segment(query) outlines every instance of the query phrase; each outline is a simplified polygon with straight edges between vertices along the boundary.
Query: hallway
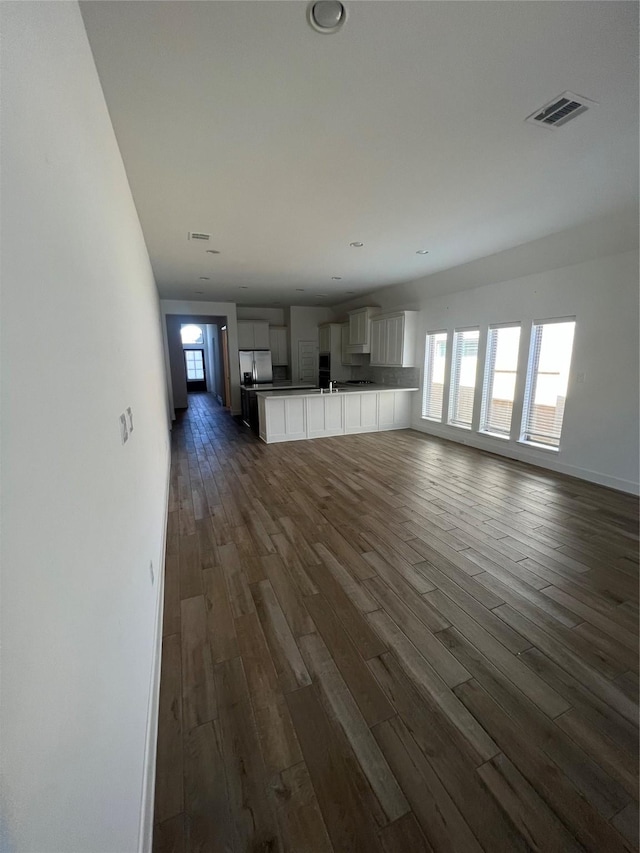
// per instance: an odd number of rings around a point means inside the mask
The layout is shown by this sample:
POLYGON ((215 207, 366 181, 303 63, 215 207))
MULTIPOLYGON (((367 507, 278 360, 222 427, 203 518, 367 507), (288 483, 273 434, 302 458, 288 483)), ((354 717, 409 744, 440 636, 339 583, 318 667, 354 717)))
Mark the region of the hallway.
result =
POLYGON ((376 433, 266 446, 238 424, 206 394, 198 394, 174 424, 166 567, 154 841, 154 853, 274 851, 355 853, 441 851, 630 851, 637 848, 638 544, 635 498, 411 431, 376 433))

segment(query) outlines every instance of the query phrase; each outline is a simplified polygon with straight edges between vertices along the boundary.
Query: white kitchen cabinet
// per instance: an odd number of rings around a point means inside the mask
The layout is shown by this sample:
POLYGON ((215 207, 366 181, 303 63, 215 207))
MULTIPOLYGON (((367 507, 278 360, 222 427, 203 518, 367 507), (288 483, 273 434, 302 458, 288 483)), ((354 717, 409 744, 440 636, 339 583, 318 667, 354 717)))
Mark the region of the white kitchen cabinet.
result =
POLYGON ((348 352, 349 340, 349 323, 347 322, 341 324, 341 362, 343 366, 350 366, 360 363, 354 353, 348 352))
POLYGON ((349 338, 348 351, 351 353, 369 353, 371 350, 371 315, 376 309, 370 307, 358 308, 348 312, 349 318, 349 338))
POLYGON ((270 349, 269 330, 269 326, 267 321, 239 321, 237 325, 238 331, 238 349, 270 349))
POLYGON ((323 324, 318 327, 319 353, 327 353, 331 351, 331 324, 323 324))
POLYGON ((258 393, 260 436, 265 443, 273 443, 385 430, 404 429, 410 426, 412 393, 418 389, 389 390, 361 392, 353 391, 321 394, 316 391, 283 392, 282 396, 277 392, 258 393))
POLYGON ((332 323, 323 324, 318 327, 319 353, 330 353, 330 378, 335 381, 342 381, 350 378, 350 372, 343 367, 342 350, 342 324, 332 323))
POLYGON ((408 367, 415 367, 415 355, 417 324, 417 311, 403 311, 391 315, 379 316, 372 319, 371 326, 371 366, 408 367))
POLYGON ((272 363, 274 366, 283 365, 288 365, 289 361, 288 356, 287 327, 283 327, 269 326, 269 346, 272 356, 272 363))
POLYGON ((307 438, 313 438, 334 436, 344 434, 344 410, 343 397, 339 394, 324 394, 307 398, 307 438))
POLYGON ((378 424, 377 429, 380 431, 407 428, 410 426, 411 418, 411 397, 409 393, 405 392, 388 392, 379 394, 378 409, 378 424))
POLYGON ((345 395, 344 399, 345 411, 345 433, 358 433, 376 431, 378 430, 378 395, 370 393, 366 394, 360 394, 350 393, 345 395))
POLYGON ((259 435, 266 443, 308 439, 307 430, 306 403, 306 397, 294 397, 270 399, 266 401, 258 394, 259 424, 259 435))

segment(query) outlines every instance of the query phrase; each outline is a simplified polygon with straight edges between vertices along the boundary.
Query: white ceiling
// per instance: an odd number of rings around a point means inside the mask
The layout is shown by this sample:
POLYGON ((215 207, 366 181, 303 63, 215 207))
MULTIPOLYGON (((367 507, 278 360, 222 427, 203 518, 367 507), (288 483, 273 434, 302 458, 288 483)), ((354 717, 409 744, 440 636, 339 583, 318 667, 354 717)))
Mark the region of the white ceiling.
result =
POLYGON ((318 35, 306 22, 306 2, 92 2, 82 3, 83 15, 161 294, 165 298, 215 299, 255 305, 335 303, 386 285, 415 279, 629 208, 637 203, 638 139, 637 3, 613 2, 376 2, 344 0, 349 20, 336 35, 318 35), (524 117, 566 89, 600 102, 598 107, 553 132, 524 123, 524 117), (191 230, 212 233, 210 244, 186 241, 191 230), (364 248, 349 248, 350 241, 363 241, 364 248))

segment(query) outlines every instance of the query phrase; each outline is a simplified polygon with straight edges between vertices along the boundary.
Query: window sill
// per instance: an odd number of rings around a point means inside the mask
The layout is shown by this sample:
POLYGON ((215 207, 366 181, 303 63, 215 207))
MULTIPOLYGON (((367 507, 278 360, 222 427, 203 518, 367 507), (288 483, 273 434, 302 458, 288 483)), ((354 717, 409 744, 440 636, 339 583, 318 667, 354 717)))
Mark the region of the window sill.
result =
POLYGON ((519 439, 518 444, 534 449, 554 453, 558 453, 560 448, 553 447, 525 440, 519 439))
POLYGON ((453 427, 457 429, 461 429, 469 431, 471 431, 472 427, 467 425, 452 423, 454 422, 448 422, 447 425, 453 427))
POLYGON ((434 418, 422 415, 421 414, 421 419, 429 422, 441 424, 442 422, 441 418, 434 418))
POLYGON ((509 441, 511 436, 507 435, 493 432, 486 430, 478 430, 478 434, 483 436, 487 436, 493 438, 505 441, 509 441))

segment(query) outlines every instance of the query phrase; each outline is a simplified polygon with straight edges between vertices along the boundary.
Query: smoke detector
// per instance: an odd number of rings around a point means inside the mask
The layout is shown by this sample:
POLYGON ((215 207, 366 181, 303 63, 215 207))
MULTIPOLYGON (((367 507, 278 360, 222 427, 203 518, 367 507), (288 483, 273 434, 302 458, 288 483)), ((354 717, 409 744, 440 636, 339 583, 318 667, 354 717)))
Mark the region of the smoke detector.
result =
POLYGON ((552 129, 558 128, 587 111, 591 106, 596 106, 597 102, 567 91, 556 97, 527 117, 525 121, 541 127, 552 129))
POLYGON ((346 10, 342 3, 337 0, 316 0, 308 5, 307 10, 307 15, 308 21, 312 28, 321 33, 329 34, 337 32, 342 26, 346 19, 346 10))

